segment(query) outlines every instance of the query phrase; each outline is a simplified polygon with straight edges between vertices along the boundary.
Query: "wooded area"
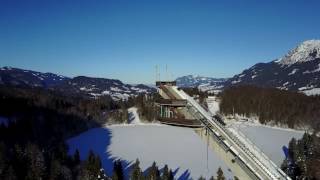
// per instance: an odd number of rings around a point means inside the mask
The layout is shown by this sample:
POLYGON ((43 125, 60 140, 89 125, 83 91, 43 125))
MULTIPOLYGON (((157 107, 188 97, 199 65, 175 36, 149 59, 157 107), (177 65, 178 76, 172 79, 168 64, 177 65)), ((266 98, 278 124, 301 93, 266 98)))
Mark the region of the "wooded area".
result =
POLYGON ((239 86, 235 87, 232 87, 223 91, 221 97, 220 112, 226 115, 231 115, 234 113, 248 117, 253 116, 258 116, 261 123, 264 124, 272 121, 280 125, 288 125, 288 127, 293 128, 300 126, 308 126, 313 128, 318 131, 320 130, 320 96, 307 96, 301 93, 282 90, 271 88, 263 88, 251 86, 239 86))

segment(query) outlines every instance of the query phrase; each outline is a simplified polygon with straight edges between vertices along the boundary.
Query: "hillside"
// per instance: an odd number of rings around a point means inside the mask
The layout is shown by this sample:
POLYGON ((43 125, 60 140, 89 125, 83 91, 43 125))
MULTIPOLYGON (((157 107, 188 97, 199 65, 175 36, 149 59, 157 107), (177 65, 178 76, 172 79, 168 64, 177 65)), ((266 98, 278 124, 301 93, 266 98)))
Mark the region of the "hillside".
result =
POLYGON ((45 73, 28 70, 20 69, 18 68, 4 67, 0 69, 0 85, 7 86, 21 87, 34 88, 40 88, 49 89, 61 92, 68 95, 82 95, 87 97, 96 98, 100 96, 111 96, 115 100, 126 100, 130 97, 133 97, 142 94, 154 92, 156 90, 153 88, 142 84, 134 85, 126 84, 118 80, 114 79, 100 78, 80 76, 70 78, 55 74, 51 73, 45 73))
POLYGON ((254 85, 262 87, 272 87, 280 89, 287 90, 299 91, 304 92, 309 95, 316 94, 320 93, 320 40, 310 40, 304 42, 289 52, 284 56, 268 63, 258 63, 251 67, 245 70, 241 73, 234 76, 227 81, 225 85, 227 86, 244 85, 254 85))

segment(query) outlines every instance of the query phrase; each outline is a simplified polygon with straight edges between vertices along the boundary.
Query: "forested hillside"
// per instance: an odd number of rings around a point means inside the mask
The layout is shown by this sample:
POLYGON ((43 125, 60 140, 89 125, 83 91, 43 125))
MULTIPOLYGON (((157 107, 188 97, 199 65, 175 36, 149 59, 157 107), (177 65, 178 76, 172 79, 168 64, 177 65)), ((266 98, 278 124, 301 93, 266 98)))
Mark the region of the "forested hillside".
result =
POLYGON ((307 96, 301 93, 293 92, 271 88, 262 88, 250 86, 237 86, 224 90, 221 96, 220 112, 227 115, 235 113, 240 115, 251 116, 258 116, 261 123, 273 122, 282 125, 288 125, 288 127, 293 128, 300 126, 308 126, 318 130, 320 129, 320 96, 307 96))
POLYGON ((101 164, 99 157, 91 153, 86 161, 80 161, 79 152, 75 152, 74 157, 68 156, 65 140, 82 132, 92 127, 96 127, 107 121, 107 116, 110 111, 118 109, 121 106, 107 96, 96 99, 89 99, 78 96, 73 96, 69 97, 52 91, 41 89, 31 89, 8 87, 0 87, 0 117, 7 119, 8 123, 1 123, 0 128, 0 179, 74 179, 81 177, 89 179, 97 179, 99 174, 102 178, 103 172, 100 172, 101 164))

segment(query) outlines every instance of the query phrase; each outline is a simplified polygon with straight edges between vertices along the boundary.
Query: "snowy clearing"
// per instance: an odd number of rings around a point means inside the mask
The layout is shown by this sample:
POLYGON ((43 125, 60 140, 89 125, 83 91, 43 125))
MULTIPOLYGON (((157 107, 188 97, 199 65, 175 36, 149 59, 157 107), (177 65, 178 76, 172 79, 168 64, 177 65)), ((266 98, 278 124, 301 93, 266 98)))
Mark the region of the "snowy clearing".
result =
POLYGON ((208 169, 207 166, 207 144, 197 135, 193 129, 184 128, 162 125, 149 125, 108 126, 105 128, 98 128, 90 130, 67 141, 70 147, 69 153, 73 153, 78 148, 82 159, 86 158, 90 148, 102 158, 103 166, 108 174, 110 174, 112 169, 112 161, 115 159, 121 159, 129 166, 139 157, 141 169, 145 170, 152 165, 154 160, 161 169, 166 164, 176 173, 174 177, 181 179, 198 179, 201 175, 208 178, 215 174, 220 165, 227 177, 233 177, 231 172, 228 171, 228 168, 225 164, 213 151, 209 149, 208 154, 208 169))
POLYGON ((229 128, 231 128, 242 133, 261 150, 276 164, 280 166, 285 157, 282 150, 282 146, 288 146, 289 141, 293 138, 300 139, 305 131, 301 131, 290 129, 275 127, 271 127, 263 125, 260 125, 256 123, 244 122, 236 122, 229 125, 229 128))

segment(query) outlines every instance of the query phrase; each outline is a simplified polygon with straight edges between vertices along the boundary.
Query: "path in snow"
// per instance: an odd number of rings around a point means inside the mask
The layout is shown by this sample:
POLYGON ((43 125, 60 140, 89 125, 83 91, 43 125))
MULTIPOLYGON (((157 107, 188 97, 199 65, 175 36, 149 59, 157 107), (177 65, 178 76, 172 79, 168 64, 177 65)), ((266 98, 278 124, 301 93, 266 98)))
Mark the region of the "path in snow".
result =
POLYGON ((208 98, 207 97, 207 101, 206 99, 208 106, 208 110, 213 114, 217 114, 215 113, 219 112, 219 101, 218 101, 216 96, 212 96, 208 98))
POLYGON ((138 115, 137 110, 139 110, 135 107, 132 107, 128 109, 129 119, 129 124, 142 124, 142 123, 139 116, 138 115))

